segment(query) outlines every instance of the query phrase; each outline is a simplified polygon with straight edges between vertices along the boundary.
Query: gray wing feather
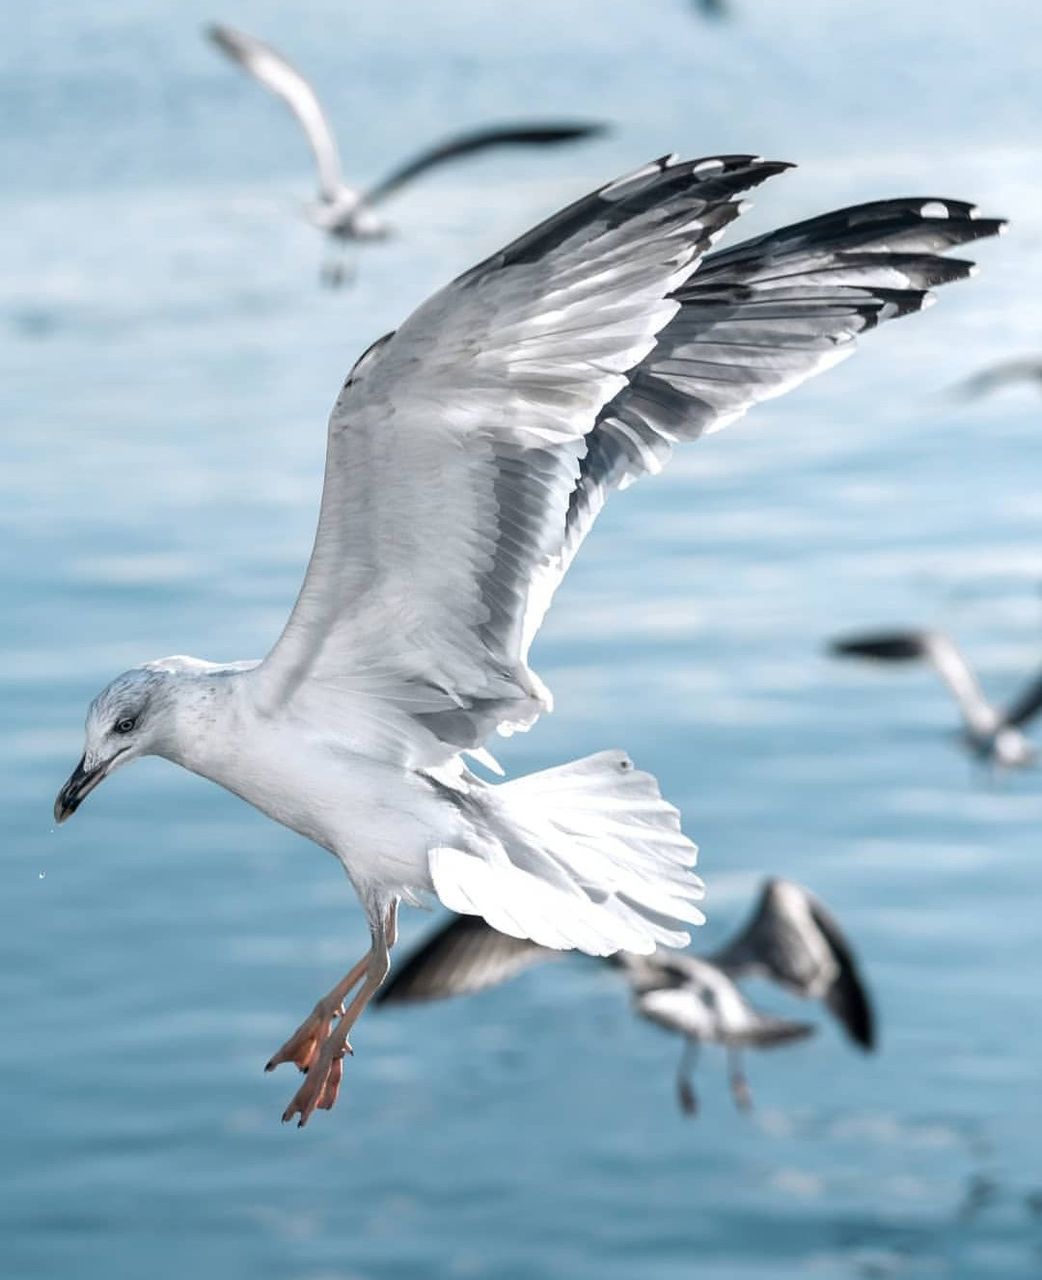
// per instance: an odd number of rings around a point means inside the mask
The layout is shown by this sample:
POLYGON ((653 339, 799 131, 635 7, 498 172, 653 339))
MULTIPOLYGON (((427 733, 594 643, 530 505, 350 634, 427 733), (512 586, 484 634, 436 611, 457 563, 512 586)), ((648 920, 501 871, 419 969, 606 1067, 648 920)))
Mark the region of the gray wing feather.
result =
POLYGON ((344 192, 339 156, 333 131, 316 94, 308 80, 280 53, 255 37, 227 26, 216 24, 209 28, 207 33, 214 44, 266 88, 286 104, 303 129, 317 166, 320 193, 328 199, 334 199, 344 192))
POLYGON ((562 954, 526 940, 503 935, 477 916, 457 916, 450 920, 408 956, 403 964, 395 969, 375 998, 376 1003, 394 1004, 429 1001, 478 992, 499 984, 533 966, 562 954))
POLYGON ((871 1002, 852 949, 838 924, 821 903, 799 885, 774 878, 766 883, 750 920, 729 943, 711 957, 712 961, 734 978, 751 972, 768 978, 803 998, 821 999, 853 1041, 868 1050, 875 1046, 875 1021, 871 1002))
POLYGON ((676 442, 694 440, 733 421, 756 403, 783 393, 852 353, 855 336, 891 319, 919 311, 932 300, 929 288, 969 276, 973 264, 940 256, 946 249, 998 233, 1005 223, 977 217, 972 205, 957 201, 908 198, 863 204, 811 219, 706 256, 697 272, 673 295, 681 305, 675 318, 659 333, 655 348, 631 375, 627 386, 602 410, 587 447, 569 509, 561 556, 562 576, 611 491, 662 469, 676 442))
POLYGON ((1042 706, 1042 676, 1038 676, 1013 703, 1003 717, 1003 722, 1008 725, 1016 727, 1021 727, 1037 715, 1042 706))

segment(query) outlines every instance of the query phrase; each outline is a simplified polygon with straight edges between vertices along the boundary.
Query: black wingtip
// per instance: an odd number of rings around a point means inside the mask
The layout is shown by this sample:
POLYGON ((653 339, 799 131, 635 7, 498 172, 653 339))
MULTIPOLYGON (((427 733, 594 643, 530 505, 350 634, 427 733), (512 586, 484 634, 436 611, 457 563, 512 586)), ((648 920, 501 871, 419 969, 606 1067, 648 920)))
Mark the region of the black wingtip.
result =
POLYGON ((811 915, 831 950, 839 970, 825 998, 826 1006, 844 1029, 850 1040, 866 1052, 873 1052, 877 1046, 877 1029, 875 1012, 853 951, 838 924, 824 906, 817 899, 810 898, 811 915))
POLYGON ((858 657, 887 662, 911 661, 923 657, 926 651, 926 640, 921 632, 893 632, 858 636, 838 637, 828 643, 827 652, 835 657, 858 657))

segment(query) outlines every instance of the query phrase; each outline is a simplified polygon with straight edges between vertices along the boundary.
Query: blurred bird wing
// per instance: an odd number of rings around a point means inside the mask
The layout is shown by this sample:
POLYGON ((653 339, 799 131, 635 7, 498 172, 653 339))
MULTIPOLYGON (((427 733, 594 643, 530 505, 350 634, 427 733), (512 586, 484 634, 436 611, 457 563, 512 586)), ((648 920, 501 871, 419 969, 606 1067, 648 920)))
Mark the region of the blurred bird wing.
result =
POLYGON ((1029 357, 1005 361, 981 370, 958 384, 952 390, 953 394, 961 395, 967 398, 979 398, 1005 386, 1022 382, 1034 382, 1042 386, 1042 359, 1029 357))
POLYGON ((317 165, 320 195, 333 201, 344 193, 341 165, 334 133, 310 82, 278 52, 257 38, 223 25, 213 25, 208 32, 217 46, 267 89, 281 99, 289 108, 303 129, 317 165))
POLYGON ((393 1004, 436 1000, 481 991, 504 982, 530 967, 563 954, 543 947, 526 939, 511 937, 501 933, 477 916, 455 916, 435 932, 397 967, 376 997, 376 1002, 393 1004))
POLYGON ((425 150, 399 167, 362 195, 362 202, 371 206, 387 198, 403 186, 429 170, 451 160, 498 147, 525 145, 532 146, 553 145, 599 134, 605 131, 605 126, 598 123, 535 123, 490 127, 469 131, 452 137, 425 150))
POLYGON ((999 714, 987 699, 965 657, 954 641, 942 632, 929 632, 924 635, 926 655, 953 695, 968 726, 977 733, 992 733, 999 724, 999 714))
POLYGON ((1004 724, 1019 728, 1035 717, 1042 707, 1042 674, 1034 679, 1016 700, 1011 705, 1002 718, 1004 724))
POLYGON ((780 879, 768 880, 748 922, 730 942, 712 956, 710 960, 734 978, 751 973, 768 978, 803 998, 822 999, 853 1040, 868 1049, 874 1044, 874 1022, 871 1005, 852 951, 838 924, 822 905, 800 885, 780 879))
POLYGON ((887 662, 900 662, 923 659, 932 665, 954 696, 965 721, 972 730, 979 733, 992 733, 998 724, 998 715, 987 700, 964 656, 951 638, 940 632, 910 630, 906 631, 880 632, 843 637, 832 641, 829 648, 834 655, 860 657, 887 662))
POLYGON ((356 364, 331 413, 319 527, 304 583, 285 631, 251 679, 258 703, 357 733, 364 754, 427 768, 481 743, 494 727, 506 732, 526 727, 550 704, 547 692, 526 666, 532 626, 536 580, 559 557, 570 503, 597 414, 625 385, 679 305, 670 296, 692 271, 712 238, 739 213, 738 195, 785 167, 748 157, 655 162, 579 201, 438 292, 356 364))

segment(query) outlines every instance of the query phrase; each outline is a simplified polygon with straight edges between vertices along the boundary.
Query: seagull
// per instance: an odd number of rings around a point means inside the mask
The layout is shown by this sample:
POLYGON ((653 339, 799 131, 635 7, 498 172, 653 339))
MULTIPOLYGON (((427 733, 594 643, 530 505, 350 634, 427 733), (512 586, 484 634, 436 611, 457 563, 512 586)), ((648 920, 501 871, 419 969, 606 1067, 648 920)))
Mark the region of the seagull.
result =
POLYGON ((1001 362, 980 371, 956 385, 951 394, 968 399, 977 399, 1009 386, 1027 384, 1042 392, 1042 357, 1027 357, 1001 362))
POLYGON ((695 6, 703 17, 715 20, 720 20, 726 18, 731 14, 729 0, 695 0, 695 6))
POLYGON ((303 1123, 336 1100, 350 1032, 388 972, 399 906, 429 899, 544 946, 603 954, 686 945, 704 887, 691 870, 697 853, 652 777, 616 749, 501 783, 474 771, 496 764, 484 745, 491 733, 527 730, 553 703, 527 657, 554 593, 610 492, 664 466, 675 441, 692 440, 839 361, 861 331, 926 306, 929 285, 965 278, 972 265, 939 252, 1001 230, 962 202, 919 198, 887 200, 826 214, 709 255, 710 245, 740 212, 744 193, 792 166, 742 154, 685 161, 666 156, 606 185, 545 221, 449 284, 363 353, 344 383, 331 412, 318 532, 301 590, 280 638, 264 659, 223 664, 178 655, 119 674, 88 706, 83 756, 55 800, 55 820, 63 822, 106 777, 142 755, 160 755, 230 791, 339 858, 365 910, 372 946, 267 1064, 293 1062, 308 1075, 282 1117, 303 1123))
POLYGON ((881 662, 900 662, 924 660, 932 665, 955 698, 964 722, 962 738, 971 751, 982 759, 1003 767, 1023 767, 1035 763, 1036 751, 1021 729, 1042 709, 1042 675, 1036 676, 1007 709, 998 708, 987 699, 965 657, 952 639, 942 632, 922 630, 873 633, 836 639, 830 643, 829 651, 837 657, 858 657, 881 662))
MULTIPOLYGON (((622 952, 608 960, 621 970, 631 990, 635 1014, 683 1037, 684 1047, 677 1073, 677 1093, 682 1112, 694 1115, 699 1107, 692 1077, 701 1044, 719 1043, 728 1049, 731 1094, 741 1110, 751 1107, 751 1095, 739 1056, 744 1048, 766 1048, 803 1039, 815 1032, 814 1025, 762 1013, 745 998, 735 981, 744 976, 763 977, 804 998, 822 1001, 854 1044, 869 1052, 877 1043, 872 1005, 851 948, 834 918, 809 891, 792 881, 772 877, 765 882, 751 917, 732 940, 707 958, 660 948, 650 956, 622 952)), ((472 993, 495 986, 530 967, 563 954, 495 931, 480 918, 460 915, 450 920, 409 956, 375 998, 380 1005, 412 1003, 472 993)))
POLYGON ((572 122, 522 123, 481 128, 456 135, 425 150, 364 192, 345 185, 335 136, 313 87, 280 53, 258 39, 227 26, 213 24, 207 33, 215 45, 289 107, 305 134, 317 166, 318 200, 305 206, 305 215, 314 225, 339 241, 381 239, 390 233, 390 225, 379 215, 378 206, 418 176, 445 162, 498 147, 555 145, 604 133, 604 124, 572 122))

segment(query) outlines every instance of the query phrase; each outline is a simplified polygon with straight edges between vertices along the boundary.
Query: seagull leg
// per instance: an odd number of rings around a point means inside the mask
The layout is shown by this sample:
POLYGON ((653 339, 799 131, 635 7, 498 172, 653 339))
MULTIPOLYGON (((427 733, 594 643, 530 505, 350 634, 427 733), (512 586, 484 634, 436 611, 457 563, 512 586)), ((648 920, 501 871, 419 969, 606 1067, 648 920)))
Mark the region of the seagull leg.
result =
POLYGON ((697 1040, 687 1038, 678 1068, 677 1077, 677 1091, 680 1108, 685 1115, 697 1115, 699 1104, 693 1081, 693 1072, 698 1060, 700 1046, 697 1040))
POLYGON ((390 950, 397 938, 397 899, 385 913, 377 913, 371 924, 372 946, 365 963, 365 975, 362 985, 311 1061, 305 1082, 300 1087, 283 1114, 282 1121, 287 1122, 299 1114, 298 1127, 303 1127, 316 1109, 330 1110, 336 1102, 342 1077, 344 1056, 353 1052, 348 1037, 353 1027, 384 980, 390 968, 390 950))
POLYGON ((355 262, 349 259, 345 250, 337 254, 329 256, 323 261, 320 272, 320 281, 325 287, 334 289, 339 288, 346 284, 353 284, 357 276, 357 270, 355 262))
POLYGON ((741 1063, 740 1050, 733 1048, 728 1048, 729 1082, 733 1099, 738 1109, 747 1112, 752 1110, 753 1102, 750 1088, 741 1063))
POLYGON ((319 1047, 331 1033, 333 1022, 344 1014, 344 1001, 353 988, 362 980, 368 968, 371 952, 367 952, 338 984, 316 1004, 311 1013, 267 1063, 264 1069, 269 1072, 282 1063, 293 1061, 302 1072, 307 1071, 318 1051, 319 1047))

